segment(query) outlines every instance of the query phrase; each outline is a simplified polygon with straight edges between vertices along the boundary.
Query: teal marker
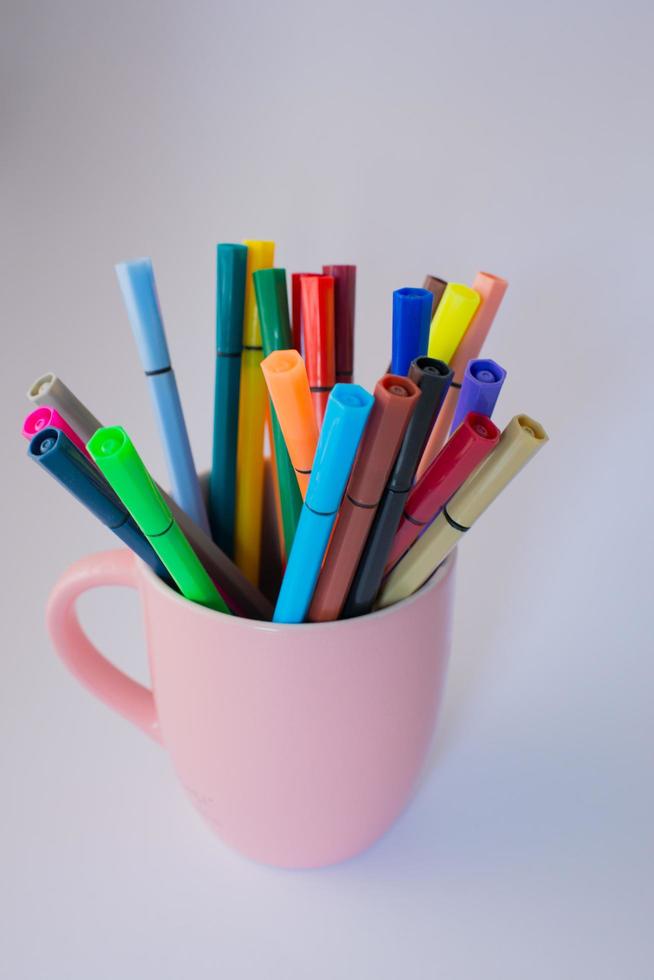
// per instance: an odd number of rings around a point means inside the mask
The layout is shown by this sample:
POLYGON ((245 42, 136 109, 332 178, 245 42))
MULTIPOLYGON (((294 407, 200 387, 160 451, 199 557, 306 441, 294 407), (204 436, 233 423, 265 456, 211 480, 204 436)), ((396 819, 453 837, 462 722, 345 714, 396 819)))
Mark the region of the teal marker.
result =
POLYGON ((216 262, 216 355, 212 467, 209 486, 209 519, 214 540, 225 553, 233 558, 236 491, 236 464, 243 324, 247 255, 247 246, 238 244, 218 244, 216 262))

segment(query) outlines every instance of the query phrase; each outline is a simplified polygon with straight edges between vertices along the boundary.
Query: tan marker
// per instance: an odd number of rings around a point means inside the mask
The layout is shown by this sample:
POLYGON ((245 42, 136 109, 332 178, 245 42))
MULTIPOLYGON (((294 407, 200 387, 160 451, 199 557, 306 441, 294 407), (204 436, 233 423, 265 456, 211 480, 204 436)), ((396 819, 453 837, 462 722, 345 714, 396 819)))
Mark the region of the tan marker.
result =
POLYGON ((382 586, 375 608, 382 608, 408 597, 423 585, 452 550, 460 539, 517 474, 549 439, 541 424, 524 415, 518 415, 513 418, 502 433, 498 445, 465 482, 444 508, 436 519, 395 567, 382 586))

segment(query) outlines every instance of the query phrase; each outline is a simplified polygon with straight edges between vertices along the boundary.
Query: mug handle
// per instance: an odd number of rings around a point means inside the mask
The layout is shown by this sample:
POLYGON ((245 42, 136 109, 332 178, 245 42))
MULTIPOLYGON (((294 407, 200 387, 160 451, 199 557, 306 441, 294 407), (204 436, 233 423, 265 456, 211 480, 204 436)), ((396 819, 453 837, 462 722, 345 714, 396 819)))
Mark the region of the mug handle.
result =
POLYGON ((110 663, 91 642, 81 627, 75 608, 75 602, 82 593, 100 586, 125 586, 138 590, 136 557, 125 548, 90 555, 70 566, 57 583, 49 597, 46 614, 46 624, 58 655, 76 678, 103 702, 133 723, 154 740, 161 743, 160 727, 152 692, 110 663))

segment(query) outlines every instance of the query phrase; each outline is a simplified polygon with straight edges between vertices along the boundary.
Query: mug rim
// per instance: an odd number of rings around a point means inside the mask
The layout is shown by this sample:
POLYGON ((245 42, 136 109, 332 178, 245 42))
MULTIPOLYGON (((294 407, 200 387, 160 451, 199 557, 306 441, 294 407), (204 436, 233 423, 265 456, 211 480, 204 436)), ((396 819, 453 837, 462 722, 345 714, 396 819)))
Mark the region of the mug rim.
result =
POLYGON ((212 618, 219 617, 248 629, 252 628, 272 632, 277 632, 288 629, 299 630, 322 628, 337 629, 347 627, 356 622, 382 618, 396 613, 417 601, 426 593, 437 587, 451 570, 456 557, 456 546, 420 588, 409 596, 388 606, 357 617, 320 622, 286 623, 279 623, 226 613, 207 607, 186 598, 162 581, 146 563, 135 554, 134 557, 146 582, 161 593, 166 599, 182 605, 187 609, 191 607, 194 614, 201 614, 212 618))

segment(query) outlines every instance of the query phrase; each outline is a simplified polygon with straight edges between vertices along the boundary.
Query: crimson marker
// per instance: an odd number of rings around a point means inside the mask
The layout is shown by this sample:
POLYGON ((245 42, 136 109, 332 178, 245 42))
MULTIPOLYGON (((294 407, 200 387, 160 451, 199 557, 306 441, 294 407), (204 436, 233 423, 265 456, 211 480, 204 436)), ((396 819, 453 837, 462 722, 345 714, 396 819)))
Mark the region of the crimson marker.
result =
POLYGON ((385 575, 389 572, 473 471, 499 442, 500 431, 488 417, 478 413, 470 412, 438 454, 409 494, 402 518, 395 536, 389 558, 385 568, 385 575))

